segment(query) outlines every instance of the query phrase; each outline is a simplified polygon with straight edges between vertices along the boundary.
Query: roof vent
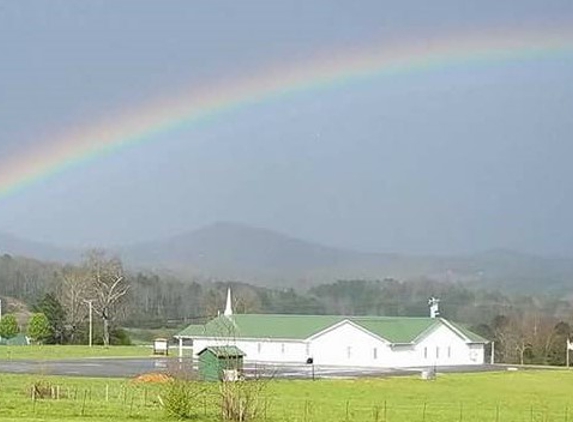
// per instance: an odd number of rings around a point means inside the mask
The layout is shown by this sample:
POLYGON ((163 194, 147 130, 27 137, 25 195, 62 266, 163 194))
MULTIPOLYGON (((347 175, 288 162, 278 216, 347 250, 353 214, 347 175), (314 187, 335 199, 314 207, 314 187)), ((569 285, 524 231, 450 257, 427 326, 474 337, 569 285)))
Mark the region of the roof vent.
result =
POLYGON ((430 309, 430 317, 432 318, 436 318, 440 316, 439 307, 439 305, 440 299, 433 297, 431 297, 428 301, 428 305, 430 309))

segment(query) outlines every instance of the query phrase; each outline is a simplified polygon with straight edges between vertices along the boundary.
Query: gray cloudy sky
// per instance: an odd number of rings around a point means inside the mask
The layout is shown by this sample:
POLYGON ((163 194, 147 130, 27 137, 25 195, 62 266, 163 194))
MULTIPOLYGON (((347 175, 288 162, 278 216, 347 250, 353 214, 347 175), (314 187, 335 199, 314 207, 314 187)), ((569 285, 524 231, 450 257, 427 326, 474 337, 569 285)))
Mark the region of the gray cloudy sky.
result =
MULTIPOLYGON (((157 135, 154 141, 93 160, 42 181, 0 200, 0 231, 33 239, 71 245, 128 243, 172 235, 224 219, 272 229, 327 244, 363 250, 426 253, 459 253, 500 247, 547 254, 573 255, 573 193, 571 157, 573 152, 573 55, 560 55, 537 60, 496 63, 489 66, 461 66, 374 79, 333 89, 305 93, 227 113, 209 125, 157 135)), ((0 1, 0 168, 20 153, 31 152, 51 140, 47 135, 84 125, 177 93, 182 88, 252 73, 270 64, 302 62, 315 56, 436 36, 455 37, 465 33, 505 29, 536 30, 573 26, 573 3, 569 0, 454 0, 385 2, 381 1, 142 1, 0 1)))

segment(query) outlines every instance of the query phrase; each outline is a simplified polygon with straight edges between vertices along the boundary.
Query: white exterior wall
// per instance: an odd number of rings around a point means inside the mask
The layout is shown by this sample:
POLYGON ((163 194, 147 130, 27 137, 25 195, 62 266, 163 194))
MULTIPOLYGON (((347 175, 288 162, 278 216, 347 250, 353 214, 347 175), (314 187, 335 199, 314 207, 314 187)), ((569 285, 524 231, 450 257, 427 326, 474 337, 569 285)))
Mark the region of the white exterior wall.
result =
POLYGON ((230 339, 218 338, 216 339, 195 339, 193 343, 193 352, 195 356, 206 347, 211 346, 219 346, 232 345, 236 346, 243 351, 246 355, 244 359, 247 362, 271 362, 294 363, 305 363, 307 358, 307 343, 303 341, 299 341, 275 339, 230 339))
POLYGON ((385 364, 389 361, 392 351, 387 343, 350 323, 346 322, 318 336, 311 340, 310 349, 310 353, 316 365, 357 366, 367 367, 380 366, 389 366, 385 364))
POLYGON ((400 359, 399 366, 438 366, 461 365, 484 364, 484 344, 468 344, 453 331, 445 325, 440 325, 417 342, 413 348, 404 359, 400 359))
POLYGON ((484 364, 484 344, 468 344, 455 332, 444 324, 427 333, 413 345, 391 345, 384 340, 356 326, 350 322, 345 322, 307 340, 251 339, 198 338, 193 340, 193 352, 195 356, 207 346, 235 345, 245 353, 245 362, 304 363, 308 357, 313 357, 315 365, 326 365, 360 367, 403 368, 410 367, 445 366, 484 364))

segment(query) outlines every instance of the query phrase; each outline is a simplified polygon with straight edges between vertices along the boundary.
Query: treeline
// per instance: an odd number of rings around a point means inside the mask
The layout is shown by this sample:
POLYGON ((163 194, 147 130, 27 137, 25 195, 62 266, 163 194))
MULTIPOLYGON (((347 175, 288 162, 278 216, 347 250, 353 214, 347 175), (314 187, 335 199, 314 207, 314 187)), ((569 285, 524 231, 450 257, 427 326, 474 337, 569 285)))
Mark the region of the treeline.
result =
POLYGON ((495 343, 496 360, 511 363, 563 364, 565 360, 565 344, 570 334, 573 311, 570 300, 542 295, 524 296, 487 290, 465 284, 424 279, 404 282, 392 279, 376 281, 346 280, 314 287, 305 292, 297 291, 291 288, 277 289, 260 287, 238 282, 204 282, 150 273, 125 271, 120 260, 100 251, 90 251, 81 265, 62 265, 12 257, 8 255, 0 256, 0 299, 11 298, 24 302, 31 311, 46 315, 50 323, 50 337, 42 340, 46 342, 86 342, 88 309, 91 301, 95 319, 95 341, 103 343, 125 343, 129 341, 120 327, 151 328, 182 327, 190 323, 202 322, 218 314, 224 306, 226 290, 230 285, 233 289, 235 311, 241 313, 321 314, 414 316, 428 316, 427 300, 431 295, 441 298, 441 316, 464 324, 495 343))

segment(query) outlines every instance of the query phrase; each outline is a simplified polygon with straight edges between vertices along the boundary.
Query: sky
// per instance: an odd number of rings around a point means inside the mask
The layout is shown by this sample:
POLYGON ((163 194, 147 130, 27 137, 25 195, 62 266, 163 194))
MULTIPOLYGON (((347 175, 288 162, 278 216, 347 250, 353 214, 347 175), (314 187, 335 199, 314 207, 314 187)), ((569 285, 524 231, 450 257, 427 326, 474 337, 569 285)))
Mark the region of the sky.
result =
MULTIPOLYGON (((233 221, 274 230, 323 244, 365 251, 429 254, 459 254, 501 248, 548 255, 573 256, 573 168, 570 164, 573 153, 573 55, 571 51, 524 59, 465 62, 406 72, 398 72, 305 89, 227 109, 197 124, 178 126, 149 135, 146 140, 81 160, 0 197, 0 231, 30 239, 68 246, 128 244, 176 235, 219 221, 233 221)), ((118 117, 153 106, 156 111, 183 92, 218 92, 240 80, 256 80, 273 71, 309 66, 331 60, 342 62, 361 50, 385 51, 439 39, 451 42, 468 36, 503 40, 506 33, 545 34, 573 27, 573 3, 569 0, 453 0, 385 2, 366 0, 359 3, 333 0, 274 2, 264 1, 120 1, 0 0, 0 173, 21 162, 35 162, 55 148, 62 137, 95 126, 104 127, 118 117)))

